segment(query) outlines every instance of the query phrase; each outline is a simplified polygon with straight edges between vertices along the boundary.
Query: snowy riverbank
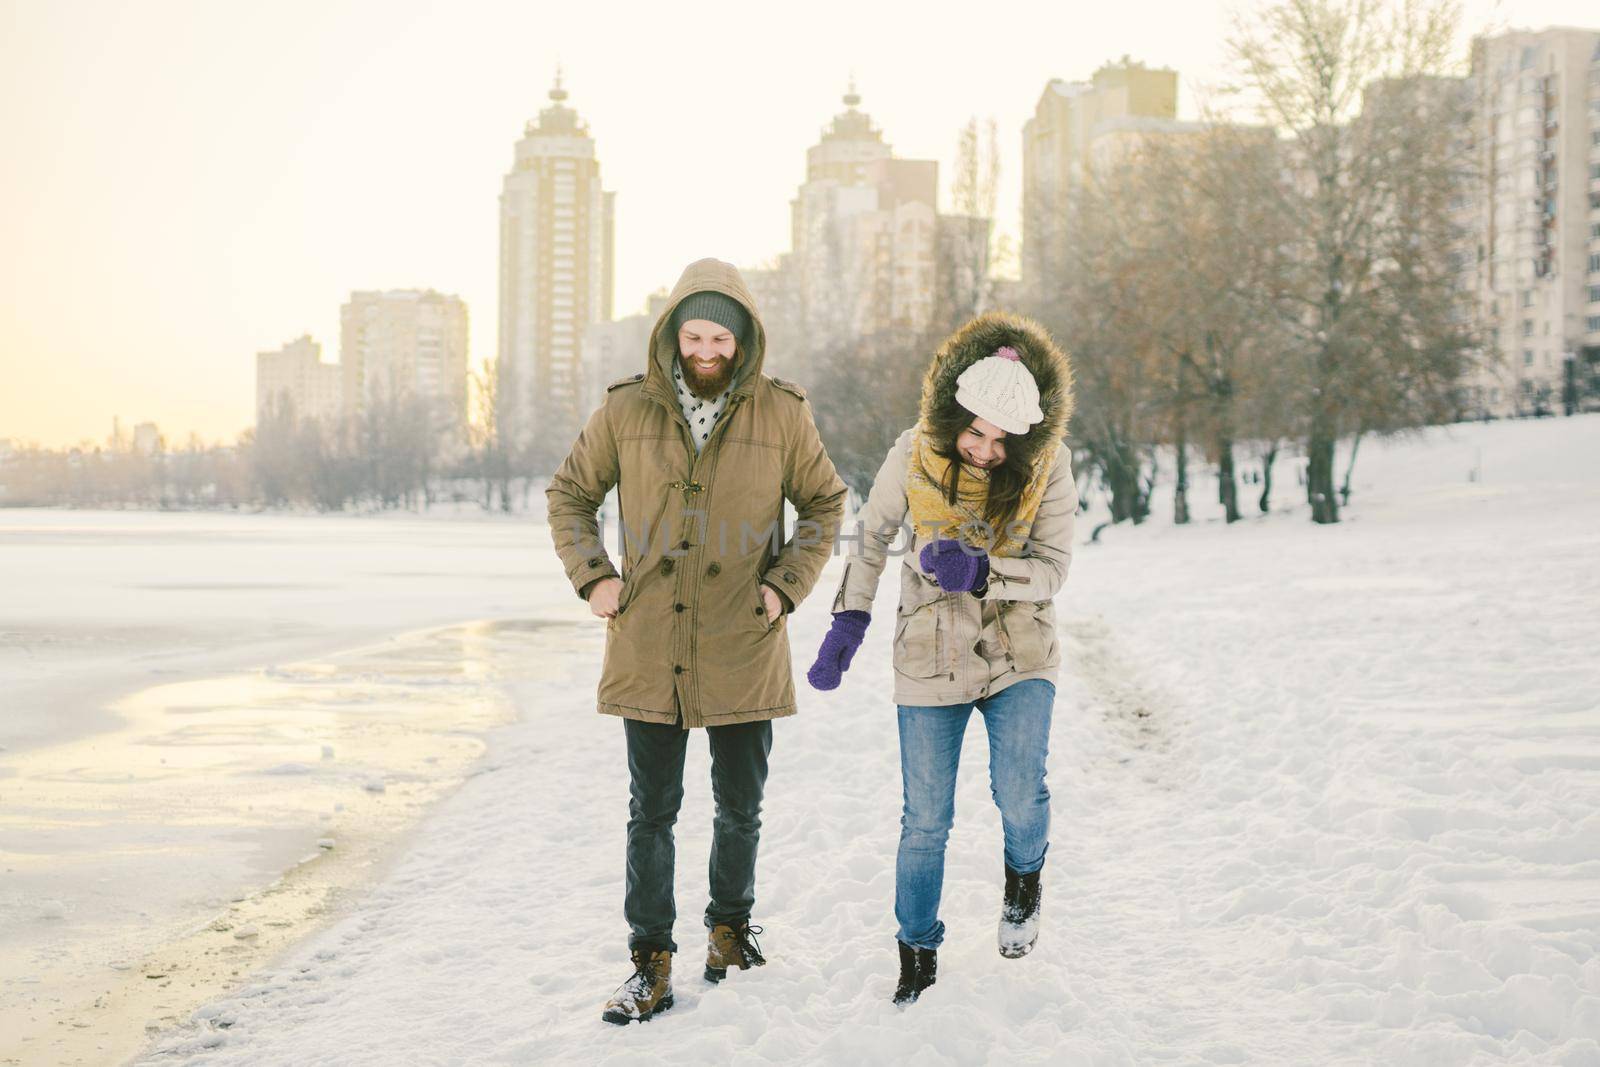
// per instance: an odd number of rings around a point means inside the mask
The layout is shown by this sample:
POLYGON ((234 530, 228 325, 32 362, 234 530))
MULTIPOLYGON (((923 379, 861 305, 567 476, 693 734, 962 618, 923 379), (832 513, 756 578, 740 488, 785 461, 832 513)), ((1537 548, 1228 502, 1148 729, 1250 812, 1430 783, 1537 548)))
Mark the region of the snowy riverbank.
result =
POLYGON ((531 560, 543 526, 526 523, 428 523, 311 517, 0 511, 0 674, 5 680, 0 730, 0 1018, 0 1063, 109 1063, 138 1049, 146 1024, 188 1010, 293 942, 344 894, 377 871, 421 811, 458 782, 482 751, 481 732, 513 714, 502 687, 514 669, 527 672, 534 635, 522 622, 493 620, 544 594, 531 560))
MULTIPOLYGON (((681 955, 675 1009, 652 1024, 617 1030, 598 1022, 599 1004, 627 972, 619 886, 627 785, 618 723, 592 714, 602 636, 569 593, 539 600, 540 615, 576 625, 557 682, 514 686, 521 720, 492 731, 485 769, 430 814, 391 873, 345 916, 154 1044, 140 1062, 154 1065, 604 1062, 705 1062, 740 1055, 771 1062, 1398 1063, 1600 1063, 1600 675, 1591 640, 1600 584, 1600 418, 1436 430, 1422 441, 1365 447, 1346 524, 1313 530, 1299 513, 1189 527, 1118 528, 1079 553, 1060 605, 1065 656, 1050 763, 1056 817, 1040 950, 1022 962, 1000 960, 992 945, 1000 872, 998 820, 986 793, 982 731, 969 733, 945 895, 949 933, 938 985, 907 1013, 886 1004, 893 980, 892 870, 899 792, 883 605, 844 687, 832 694, 805 693, 802 714, 778 725, 756 907, 770 966, 708 988, 694 963, 710 817, 704 746, 692 745, 678 867, 681 955)), ((825 626, 827 595, 804 604, 791 629, 802 670, 825 626)))

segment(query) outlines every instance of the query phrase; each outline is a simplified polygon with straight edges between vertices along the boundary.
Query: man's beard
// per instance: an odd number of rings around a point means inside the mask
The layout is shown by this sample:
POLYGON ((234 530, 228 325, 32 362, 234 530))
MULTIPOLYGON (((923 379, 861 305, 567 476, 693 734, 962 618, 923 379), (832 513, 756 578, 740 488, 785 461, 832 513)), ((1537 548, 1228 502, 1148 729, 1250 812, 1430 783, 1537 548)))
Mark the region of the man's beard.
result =
POLYGON ((719 368, 712 376, 704 376, 697 370, 689 357, 680 354, 680 369, 692 394, 703 400, 713 400, 726 391, 736 370, 737 355, 719 361, 719 368))

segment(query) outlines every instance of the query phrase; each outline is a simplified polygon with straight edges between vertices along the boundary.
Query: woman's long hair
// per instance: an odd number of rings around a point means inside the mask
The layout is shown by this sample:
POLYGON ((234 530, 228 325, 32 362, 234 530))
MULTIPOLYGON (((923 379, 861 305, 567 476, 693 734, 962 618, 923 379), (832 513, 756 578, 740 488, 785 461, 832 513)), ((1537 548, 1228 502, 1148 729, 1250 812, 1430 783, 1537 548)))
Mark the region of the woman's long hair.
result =
MULTIPOLYGON (((1032 449, 1018 446, 1038 427, 1031 427, 1027 434, 1006 435, 1006 456, 999 466, 988 469, 988 494, 984 509, 984 519, 992 531, 1005 531, 1016 515, 1031 473, 1025 458, 1034 454, 1032 449)), ((941 488, 948 502, 954 504, 957 498, 958 481, 965 461, 957 447, 957 440, 972 424, 974 416, 963 408, 950 403, 925 416, 934 454, 950 461, 941 488)))

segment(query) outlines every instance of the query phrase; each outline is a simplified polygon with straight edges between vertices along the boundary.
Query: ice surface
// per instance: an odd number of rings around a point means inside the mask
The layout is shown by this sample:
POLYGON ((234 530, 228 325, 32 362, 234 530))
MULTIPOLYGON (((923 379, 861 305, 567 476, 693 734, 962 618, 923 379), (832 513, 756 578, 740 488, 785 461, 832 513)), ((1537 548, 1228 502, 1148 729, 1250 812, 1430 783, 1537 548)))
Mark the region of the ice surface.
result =
MULTIPOLYGON (((498 674, 503 666, 532 662, 527 624, 494 618, 523 607, 542 588, 526 545, 543 528, 526 522, 363 521, 318 517, 66 512, 0 510, 0 701, 0 977, 0 1063, 24 1049, 35 1062, 44 1050, 17 1044, 40 1034, 72 1036, 80 1049, 103 1050, 96 1038, 117 1027, 116 991, 100 980, 116 962, 128 967, 223 912, 259 912, 261 944, 279 948, 308 915, 372 872, 384 848, 482 752, 481 730, 511 715, 498 674), (337 854, 317 849, 318 838, 349 831, 337 854), (387 779, 396 788, 384 797, 362 791, 387 779), (266 888, 293 867, 300 873, 265 896, 266 888), (302 860, 326 855, 311 872, 302 860)), ((180 979, 190 988, 206 984, 192 960, 180 979)), ((236 955, 220 973, 258 963, 236 955)))

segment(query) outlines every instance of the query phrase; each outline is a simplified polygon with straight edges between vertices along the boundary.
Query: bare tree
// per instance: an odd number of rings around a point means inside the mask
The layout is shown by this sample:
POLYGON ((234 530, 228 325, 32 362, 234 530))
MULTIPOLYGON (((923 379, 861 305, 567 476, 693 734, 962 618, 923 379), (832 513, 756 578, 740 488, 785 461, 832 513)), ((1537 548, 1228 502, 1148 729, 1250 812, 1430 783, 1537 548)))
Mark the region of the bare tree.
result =
POLYGON ((900 433, 918 420, 922 375, 943 334, 932 326, 911 338, 897 332, 858 338, 845 347, 823 353, 810 395, 819 433, 842 479, 861 499, 867 495, 887 451, 900 433))
POLYGON ((1149 250, 1147 271, 1157 280, 1153 296, 1135 308, 1153 339, 1172 355, 1168 403, 1174 411, 1172 435, 1179 465, 1177 516, 1183 522, 1186 445, 1192 434, 1198 437, 1208 459, 1216 465, 1219 502, 1228 523, 1241 518, 1234 447, 1240 436, 1258 430, 1250 418, 1252 396, 1271 391, 1284 372, 1279 355, 1284 337, 1274 321, 1278 284, 1278 250, 1288 238, 1269 199, 1250 194, 1275 179, 1280 167, 1272 135, 1258 128, 1215 123, 1196 133, 1151 140, 1136 160, 1139 195, 1153 205, 1154 236, 1141 243, 1149 250))
POLYGON ((501 377, 499 360, 485 361, 480 370, 472 373, 477 416, 472 422, 469 430, 471 451, 478 474, 482 481, 482 505, 485 510, 494 510, 497 491, 499 508, 504 512, 511 511, 511 466, 508 442, 502 432, 500 421, 500 387, 501 377))
POLYGON ((296 457, 297 414, 292 399, 286 394, 278 394, 263 406, 248 445, 252 477, 261 501, 268 507, 281 507, 304 496, 303 470, 296 457))
POLYGON ((1287 137, 1289 179, 1251 192, 1283 211, 1290 240, 1281 259, 1282 313, 1303 382, 1297 404, 1308 460, 1308 494, 1313 522, 1338 522, 1339 503, 1334 484, 1334 452, 1340 436, 1370 429, 1388 431, 1423 420, 1439 395, 1452 393, 1468 354, 1461 331, 1443 325, 1424 289, 1440 282, 1432 263, 1447 258, 1451 243, 1446 199, 1457 168, 1450 141, 1451 93, 1439 77, 1449 72, 1459 6, 1451 0, 1279 0, 1239 16, 1229 46, 1241 77, 1238 87, 1263 122, 1287 137), (1411 276, 1397 255, 1409 248, 1411 276))
POLYGON ((993 222, 995 216, 1001 170, 997 121, 991 117, 982 126, 974 116, 959 132, 950 198, 952 214, 941 217, 940 283, 936 301, 939 316, 950 330, 989 308, 992 302, 993 222))
POLYGON ((1172 362, 1152 330, 1152 318, 1171 306, 1162 287, 1168 279, 1152 266, 1162 253, 1163 223, 1144 186, 1147 176, 1135 154, 1111 160, 1085 174, 1067 204, 1067 218, 1051 224, 1051 231, 1066 235, 1054 251, 1063 265, 1058 274, 1039 278, 1029 293, 1030 309, 1067 348, 1073 358, 1078 399, 1071 431, 1075 447, 1099 477, 1109 496, 1113 522, 1142 522, 1149 514, 1150 492, 1155 480, 1156 446, 1173 428, 1172 362))

